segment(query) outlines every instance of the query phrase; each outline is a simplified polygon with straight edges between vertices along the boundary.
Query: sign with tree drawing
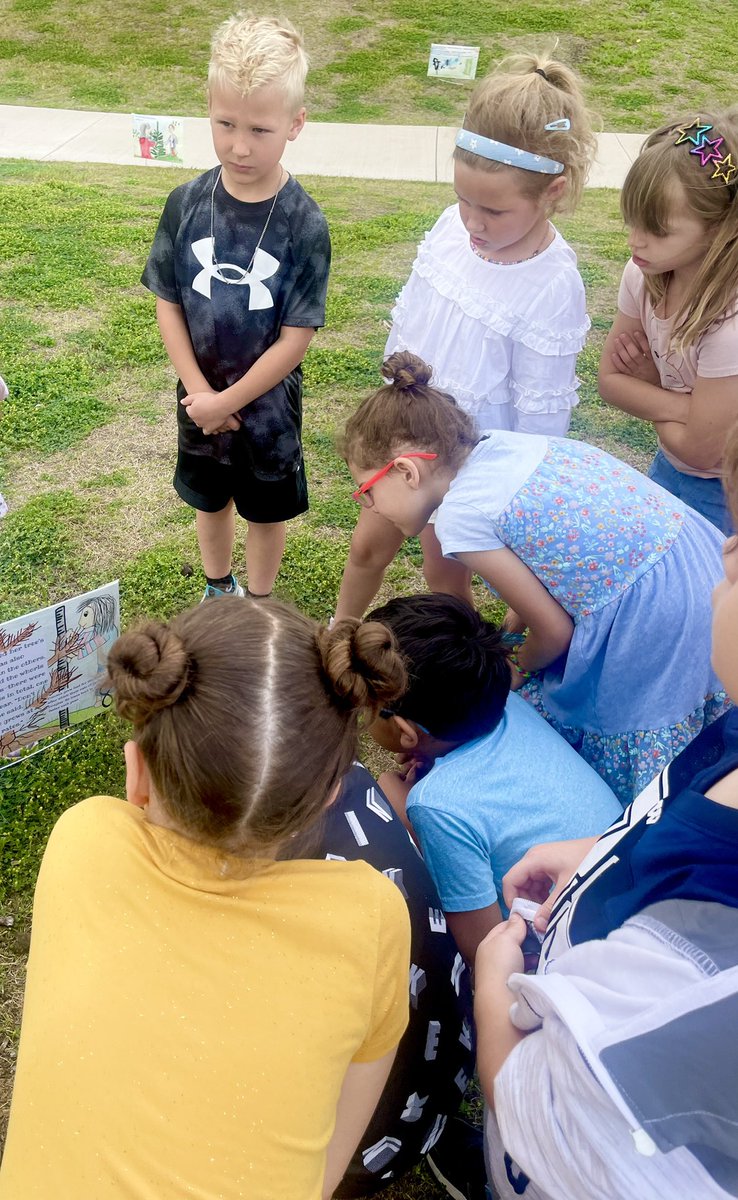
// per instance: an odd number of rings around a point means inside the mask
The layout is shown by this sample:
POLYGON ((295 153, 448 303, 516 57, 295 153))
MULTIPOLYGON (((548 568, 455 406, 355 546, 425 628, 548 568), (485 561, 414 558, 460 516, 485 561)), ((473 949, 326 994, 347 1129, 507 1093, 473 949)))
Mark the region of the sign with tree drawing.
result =
POLYGON ((135 158, 148 162, 172 165, 183 165, 183 118, 169 115, 152 115, 132 114, 133 152, 135 158))
POLYGON ((118 581, 19 618, 0 624, 0 757, 12 757, 41 740, 102 711, 111 705, 112 699, 104 684, 106 652, 118 635, 120 622, 118 581))

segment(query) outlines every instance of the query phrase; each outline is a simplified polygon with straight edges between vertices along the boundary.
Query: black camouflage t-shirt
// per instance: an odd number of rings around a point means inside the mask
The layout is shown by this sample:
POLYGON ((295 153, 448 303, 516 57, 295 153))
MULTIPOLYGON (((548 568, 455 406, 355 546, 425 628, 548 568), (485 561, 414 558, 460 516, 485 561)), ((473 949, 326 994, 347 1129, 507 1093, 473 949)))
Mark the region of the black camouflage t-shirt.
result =
MULTIPOLYGON (((224 189, 216 168, 174 190, 168 197, 142 278, 143 284, 158 296, 181 307, 199 366, 211 386, 218 392, 238 381, 277 339, 283 325, 314 329, 323 325, 330 258, 330 240, 324 215, 298 182, 291 177, 280 192, 250 273, 246 274, 274 198, 252 204, 237 200, 224 189)), ((229 464, 235 438, 243 442, 255 476, 266 479, 281 479, 298 469, 301 462, 302 374, 299 366, 285 380, 241 410, 242 430, 206 437, 188 416, 179 399, 187 393, 178 383, 179 448, 190 453, 209 455, 229 464)))

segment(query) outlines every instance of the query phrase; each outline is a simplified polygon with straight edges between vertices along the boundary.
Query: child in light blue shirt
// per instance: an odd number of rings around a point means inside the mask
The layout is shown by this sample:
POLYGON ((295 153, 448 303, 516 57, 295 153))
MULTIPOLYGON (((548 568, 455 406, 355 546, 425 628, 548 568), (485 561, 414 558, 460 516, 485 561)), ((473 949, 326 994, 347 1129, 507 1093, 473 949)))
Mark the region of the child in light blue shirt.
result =
POLYGON ((407 664, 410 682, 406 694, 372 724, 371 734, 382 746, 404 756, 411 768, 405 773, 386 773, 379 783, 418 841, 460 950, 471 963, 481 938, 506 915, 500 884, 506 871, 535 843, 601 834, 622 812, 621 805, 601 778, 531 706, 510 691, 510 667, 499 631, 461 600, 447 595, 432 594, 395 599, 369 616, 391 628, 407 664))

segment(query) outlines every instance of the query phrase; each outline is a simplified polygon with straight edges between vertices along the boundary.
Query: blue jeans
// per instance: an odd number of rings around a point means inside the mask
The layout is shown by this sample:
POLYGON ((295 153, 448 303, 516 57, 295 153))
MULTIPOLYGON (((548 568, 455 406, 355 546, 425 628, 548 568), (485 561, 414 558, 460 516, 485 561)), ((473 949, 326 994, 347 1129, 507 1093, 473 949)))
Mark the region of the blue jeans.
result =
POLYGON ((656 455, 648 471, 648 476, 657 483, 701 514, 727 536, 735 531, 734 524, 726 500, 720 479, 716 478, 703 478, 689 475, 674 468, 660 449, 656 455))

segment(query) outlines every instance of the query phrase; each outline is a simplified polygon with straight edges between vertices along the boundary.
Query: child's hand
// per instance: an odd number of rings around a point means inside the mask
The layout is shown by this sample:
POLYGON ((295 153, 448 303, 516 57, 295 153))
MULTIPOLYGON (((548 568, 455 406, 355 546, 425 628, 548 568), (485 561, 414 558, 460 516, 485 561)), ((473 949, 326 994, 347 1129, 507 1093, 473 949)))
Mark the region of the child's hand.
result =
POLYGON ((216 433, 238 430, 240 422, 236 416, 223 412, 222 402, 218 393, 199 392, 191 394, 183 398, 180 402, 187 410, 188 415, 202 430, 206 436, 216 433))
POLYGON ((398 767, 397 774, 412 785, 427 774, 433 763, 412 753, 403 752, 399 752, 394 756, 398 767))
POLYGON ((506 921, 501 922, 492 929, 479 944, 474 961, 475 975, 478 986, 492 977, 497 977, 506 982, 510 975, 517 972, 524 972, 524 957, 521 947, 527 933, 526 923, 520 915, 515 913, 506 921))
POLYGON ((661 379, 650 349, 647 337, 642 330, 635 330, 631 333, 622 333, 615 340, 615 350, 612 355, 612 362, 618 372, 661 387, 661 379))
POLYGON ((505 902, 510 907, 515 898, 520 897, 535 901, 541 905, 533 923, 540 932, 545 931, 552 908, 561 891, 569 881, 579 865, 592 848, 598 839, 593 837, 541 844, 533 847, 505 874, 502 883, 505 902))

